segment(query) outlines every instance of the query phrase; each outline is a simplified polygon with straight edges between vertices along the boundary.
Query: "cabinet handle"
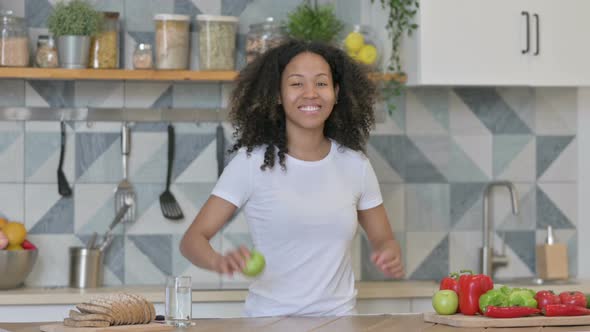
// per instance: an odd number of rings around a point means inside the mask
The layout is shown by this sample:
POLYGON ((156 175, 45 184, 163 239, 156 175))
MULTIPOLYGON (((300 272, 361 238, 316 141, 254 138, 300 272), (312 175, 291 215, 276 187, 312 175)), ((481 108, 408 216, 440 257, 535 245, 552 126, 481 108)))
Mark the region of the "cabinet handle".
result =
POLYGON ((535 56, 539 55, 540 51, 540 19, 538 14, 534 14, 536 29, 536 50, 534 54, 535 56))
POLYGON ((528 53, 530 50, 530 17, 528 12, 527 11, 523 11, 522 10, 521 15, 524 15, 526 19, 526 49, 522 50, 521 53, 524 54, 528 53))

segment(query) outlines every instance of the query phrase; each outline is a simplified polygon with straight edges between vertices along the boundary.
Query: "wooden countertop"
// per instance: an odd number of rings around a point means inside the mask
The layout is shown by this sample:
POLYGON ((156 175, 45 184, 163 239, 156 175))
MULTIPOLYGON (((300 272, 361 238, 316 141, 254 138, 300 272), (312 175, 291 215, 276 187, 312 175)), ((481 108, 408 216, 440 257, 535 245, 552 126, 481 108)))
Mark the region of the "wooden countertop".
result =
MULTIPOLYGON (((156 303, 164 303, 164 286, 155 285, 153 286, 130 286, 104 287, 93 289, 79 289, 63 287, 48 287, 32 288, 26 287, 10 290, 0 290, 0 305, 72 304, 80 303, 94 296, 123 291, 140 294, 150 301, 156 303)), ((358 299, 378 299, 431 297, 436 290, 438 285, 433 281, 393 281, 389 282, 357 282, 358 299)), ((240 302, 245 300, 248 290, 244 288, 236 289, 214 289, 212 285, 201 285, 193 284, 192 302, 240 302)))
MULTIPOLYGON (((423 322, 422 314, 410 314, 408 315, 377 315, 334 317, 279 317, 257 318, 213 319, 203 319, 195 320, 195 326, 189 328, 177 329, 173 331, 199 332, 204 331, 230 331, 234 332, 247 331, 278 332, 304 331, 325 332, 331 331, 336 332, 370 331, 372 332, 411 331, 446 332, 450 331, 489 332, 497 331, 512 332, 542 332, 581 331, 588 331, 590 326, 541 327, 507 328, 498 329, 488 328, 459 328, 423 322)), ((16 332, 38 332, 40 326, 47 323, 18 323, 4 324, 0 323, 0 329, 16 332)))
MULTIPOLYGON (((79 289, 63 287, 26 287, 10 290, 0 290, 0 306, 5 305, 73 304, 82 302, 94 296, 123 291, 140 294, 147 298, 150 302, 159 303, 164 303, 164 289, 163 285, 143 286, 127 286, 105 287, 93 289, 79 289)), ((405 280, 401 281, 375 282, 356 282, 358 292, 357 299, 393 299, 416 298, 430 298, 438 288, 438 284, 433 281, 420 281, 405 280)), ((247 284, 243 285, 239 288, 227 289, 219 289, 217 284, 193 284, 193 291, 192 296, 193 302, 243 302, 247 294, 247 284)), ((573 280, 571 284, 551 285, 516 285, 506 284, 512 287, 526 287, 536 291, 545 289, 549 289, 558 292, 573 290, 577 290, 590 294, 590 280, 573 280)))

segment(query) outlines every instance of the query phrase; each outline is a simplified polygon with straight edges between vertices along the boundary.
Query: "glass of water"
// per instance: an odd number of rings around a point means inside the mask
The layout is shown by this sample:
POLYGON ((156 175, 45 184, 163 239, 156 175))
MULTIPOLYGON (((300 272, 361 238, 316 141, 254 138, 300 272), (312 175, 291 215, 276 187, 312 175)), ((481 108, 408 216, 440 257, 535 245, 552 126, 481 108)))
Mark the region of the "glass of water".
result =
POLYGON ((192 325, 191 319, 192 317, 192 285, 190 276, 168 276, 166 280, 165 312, 166 324, 178 327, 184 327, 192 325))

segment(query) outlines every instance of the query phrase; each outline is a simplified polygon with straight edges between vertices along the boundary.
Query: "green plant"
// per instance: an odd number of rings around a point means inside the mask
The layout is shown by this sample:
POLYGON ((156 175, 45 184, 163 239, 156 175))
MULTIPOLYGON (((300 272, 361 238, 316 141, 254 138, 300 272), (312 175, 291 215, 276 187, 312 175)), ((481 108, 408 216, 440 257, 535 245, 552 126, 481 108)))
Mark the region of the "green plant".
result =
MULTIPOLYGON (((388 18, 386 27, 388 34, 392 41, 391 50, 387 71, 395 73, 405 74, 402 67, 400 59, 400 46, 402 38, 404 34, 411 36, 414 30, 418 29, 418 25, 414 23, 414 17, 419 7, 419 0, 379 0, 383 9, 387 10, 388 18)), ((383 94, 387 97, 388 109, 390 115, 396 107, 389 97, 396 97, 400 96, 405 84, 397 80, 390 80, 383 84, 382 88, 383 94)), ((377 0, 370 0, 372 4, 377 0)))
POLYGON ((296 8, 293 12, 289 13, 286 25, 287 32, 290 38, 310 41, 333 42, 338 34, 343 28, 343 23, 335 16, 333 5, 322 5, 318 6, 317 3, 312 6, 309 0, 305 0, 301 5, 296 8))
POLYGON ((63 1, 58 3, 48 17, 48 27, 50 32, 55 36, 73 35, 88 36, 94 35, 99 32, 103 18, 103 14, 96 10, 87 2, 83 0, 74 0, 66 4, 63 1))

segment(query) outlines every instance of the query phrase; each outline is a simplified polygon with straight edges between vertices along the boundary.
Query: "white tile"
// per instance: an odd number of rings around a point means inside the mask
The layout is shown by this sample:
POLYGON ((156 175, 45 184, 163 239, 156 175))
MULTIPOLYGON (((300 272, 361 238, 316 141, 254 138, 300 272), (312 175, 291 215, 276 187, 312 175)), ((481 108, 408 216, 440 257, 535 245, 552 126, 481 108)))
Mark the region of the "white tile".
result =
POLYGON ((58 192, 56 184, 27 184, 25 187, 25 207, 26 211, 25 216, 25 224, 27 229, 31 229, 45 214, 48 210, 52 208, 61 197, 58 192))
POLYGON ((75 195, 74 220, 74 233, 90 233, 91 229, 98 232, 105 232, 115 214, 114 207, 114 203, 112 203, 112 199, 115 186, 111 184, 76 184, 74 195, 75 195), (108 214, 104 211, 105 207, 113 211, 108 214), (82 231, 87 229, 87 232, 82 231))
POLYGON ((171 83, 167 82, 160 83, 126 82, 125 87, 124 105, 128 108, 148 108, 170 87, 171 83))
POLYGON ((10 220, 24 222, 24 204, 25 200, 24 195, 24 183, 16 184, 0 183, 0 200, 1 204, 0 211, 0 217, 10 220))
POLYGON ((536 139, 534 136, 509 164, 500 174, 496 176, 496 179, 501 180, 520 181, 522 182, 527 181, 531 182, 536 180, 536 139))
POLYGON ((434 117, 430 110, 428 110, 426 106, 424 106, 412 91, 408 91, 406 95, 406 133, 413 135, 443 135, 448 132, 434 117))
POLYGON ((432 251, 448 233, 446 232, 406 232, 406 275, 411 275, 419 266, 422 262, 432 251))
POLYGON ((461 135, 452 136, 453 141, 462 149, 470 159, 488 178, 492 177, 492 135, 480 135, 476 136, 472 135, 468 136, 461 135))
POLYGON ((380 183, 400 183, 404 181, 399 174, 399 173, 395 171, 376 149, 369 143, 367 146, 367 155, 371 162, 373 168, 380 183))
POLYGON ((538 183, 539 186, 560 210, 574 225, 578 225, 578 204, 578 200, 577 183, 538 183))
POLYGON ((384 207, 385 207, 390 224, 394 232, 401 232, 405 231, 405 224, 406 220, 405 213, 405 184, 387 184, 381 183, 380 185, 382 193, 384 207))
POLYGON ((144 253, 139 250, 132 241, 126 239, 125 244, 125 284, 146 285, 163 285, 165 281, 166 275, 155 266, 144 253))
POLYGON ((75 106, 80 107, 116 108, 122 108, 124 104, 124 82, 102 81, 75 81, 75 106))
POLYGON ((569 144, 545 171, 539 180, 539 182, 561 182, 565 181, 570 182, 576 182, 578 178, 578 141, 575 137, 569 144))
POLYGON ((25 82, 25 105, 28 107, 47 107, 51 106, 49 104, 43 97, 39 95, 35 89, 27 82, 25 82))
POLYGON ((0 182, 9 183, 22 183, 24 180, 24 142, 25 136, 20 132, 5 131, 7 136, 13 137, 14 141, 6 148, 2 151, 0 151, 0 164, 2 164, 2 170, 0 173, 0 182))
POLYGON ((472 135, 490 135, 490 131, 477 117, 469 108, 452 90, 449 96, 449 117, 451 133, 455 134, 472 135))
POLYGON ((577 114, 578 110, 577 99, 577 88, 537 88, 535 92, 536 98, 535 102, 536 114, 536 133, 539 135, 570 135, 577 133, 577 114))
POLYGON ((454 231, 449 233, 449 272, 457 272, 463 269, 470 269, 474 271, 478 271, 480 262, 480 249, 483 244, 482 231, 454 231))
POLYGON ((64 286, 68 285, 69 275, 69 247, 81 246, 83 245, 77 237, 72 235, 43 234, 45 235, 28 235, 28 240, 38 247, 38 257, 32 271, 26 280, 26 285, 38 287, 41 286, 64 286))

